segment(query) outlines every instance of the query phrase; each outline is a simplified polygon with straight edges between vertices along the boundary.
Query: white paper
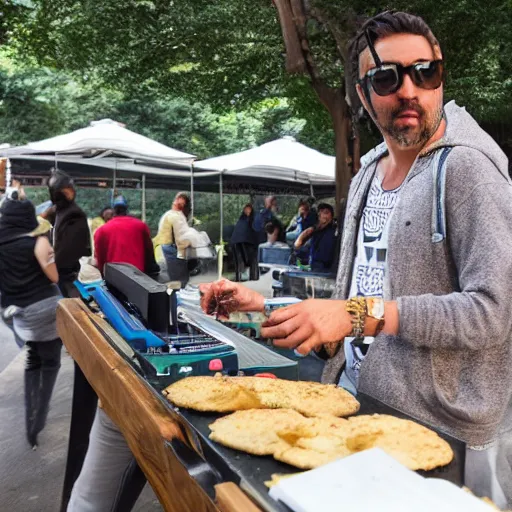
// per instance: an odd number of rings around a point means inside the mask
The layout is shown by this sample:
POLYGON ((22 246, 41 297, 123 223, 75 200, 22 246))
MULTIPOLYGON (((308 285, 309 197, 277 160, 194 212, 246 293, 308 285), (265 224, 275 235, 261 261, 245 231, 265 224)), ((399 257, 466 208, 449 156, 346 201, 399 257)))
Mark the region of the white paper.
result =
POLYGON ((432 479, 426 479, 402 465, 379 448, 369 449, 296 476, 284 479, 270 490, 270 497, 283 502, 295 512, 456 512, 460 510, 467 512, 491 512, 493 508, 449 482, 432 479))

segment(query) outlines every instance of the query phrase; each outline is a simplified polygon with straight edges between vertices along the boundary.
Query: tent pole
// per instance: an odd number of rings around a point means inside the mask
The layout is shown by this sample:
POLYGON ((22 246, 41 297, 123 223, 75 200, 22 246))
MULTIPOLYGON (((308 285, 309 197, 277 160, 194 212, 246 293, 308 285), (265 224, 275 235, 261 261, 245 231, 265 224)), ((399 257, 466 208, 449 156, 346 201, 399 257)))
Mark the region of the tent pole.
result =
POLYGON ((218 279, 222 279, 223 269, 223 258, 224 254, 223 241, 223 176, 222 171, 219 175, 219 182, 220 204, 220 241, 219 243, 220 247, 218 253, 218 279))
POLYGON ((142 176, 142 221, 146 223, 146 175, 145 172, 142 176))
POLYGON ((310 196, 313 197, 314 197, 314 188, 312 183, 310 183, 310 196))
POLYGON ((194 216, 194 174, 193 176, 194 171, 193 162, 191 162, 190 165, 190 171, 191 175, 190 180, 190 189, 191 209, 191 218, 195 217, 194 216))
POLYGON ((111 201, 111 205, 113 205, 115 197, 116 184, 117 172, 117 159, 114 160, 113 180, 112 184, 111 201))

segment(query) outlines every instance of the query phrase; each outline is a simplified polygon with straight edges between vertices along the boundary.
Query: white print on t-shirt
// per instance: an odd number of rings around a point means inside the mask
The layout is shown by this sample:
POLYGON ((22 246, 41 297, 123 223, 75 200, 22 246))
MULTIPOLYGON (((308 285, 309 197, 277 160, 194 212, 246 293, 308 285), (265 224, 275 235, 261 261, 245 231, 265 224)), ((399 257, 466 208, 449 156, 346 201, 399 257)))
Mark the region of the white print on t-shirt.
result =
POLYGON ((351 285, 350 296, 362 296, 383 297, 387 260, 389 225, 392 212, 397 202, 401 186, 395 189, 387 191, 382 188, 381 179, 376 175, 372 182, 364 210, 358 235, 357 251, 351 285))

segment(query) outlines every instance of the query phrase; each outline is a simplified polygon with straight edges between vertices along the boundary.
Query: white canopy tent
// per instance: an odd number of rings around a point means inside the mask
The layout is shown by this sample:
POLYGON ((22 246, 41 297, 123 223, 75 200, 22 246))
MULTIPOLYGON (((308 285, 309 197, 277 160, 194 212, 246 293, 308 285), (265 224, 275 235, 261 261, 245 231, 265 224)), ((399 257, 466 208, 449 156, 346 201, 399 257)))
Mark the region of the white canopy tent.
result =
POLYGON ((22 154, 72 154, 93 157, 116 156, 135 159, 141 159, 147 162, 166 163, 189 163, 195 158, 194 156, 174 149, 157 142, 149 138, 126 129, 118 123, 109 119, 91 122, 90 126, 72 132, 22 146, 12 148, 1 151, 3 156, 11 157, 22 154))
POLYGON ((284 180, 307 183, 313 185, 335 183, 335 157, 325 155, 298 142, 292 137, 284 137, 248 150, 205 160, 193 163, 197 178, 201 177, 201 171, 208 171, 220 173, 227 175, 238 175, 250 178, 258 178, 284 180))
POLYGON ((240 176, 248 180, 255 179, 286 181, 297 183, 309 184, 311 195, 314 195, 314 185, 330 185, 335 186, 335 157, 325 155, 298 142, 292 137, 287 136, 251 149, 227 155, 212 158, 194 163, 194 179, 219 174, 221 230, 221 240, 222 238, 223 212, 222 194, 223 190, 223 177, 240 176))
POLYGON ((120 124, 109 119, 104 120, 91 122, 90 126, 72 132, 22 146, 1 150, 0 154, 10 159, 14 159, 52 162, 56 166, 61 162, 92 166, 110 169, 113 173, 113 191, 116 187, 116 177, 118 171, 136 172, 142 175, 142 214, 145 219, 145 175, 149 173, 169 176, 174 172, 169 169, 182 169, 174 171, 182 177, 184 173, 191 177, 191 164, 195 156, 176 150, 142 135, 138 134, 127 129, 120 124))

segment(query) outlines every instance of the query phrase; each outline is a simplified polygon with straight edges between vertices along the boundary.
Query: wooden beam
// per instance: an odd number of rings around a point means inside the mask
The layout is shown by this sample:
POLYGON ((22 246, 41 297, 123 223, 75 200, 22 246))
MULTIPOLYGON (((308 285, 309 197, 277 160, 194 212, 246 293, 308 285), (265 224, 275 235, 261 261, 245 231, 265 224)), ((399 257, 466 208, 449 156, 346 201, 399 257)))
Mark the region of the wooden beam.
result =
POLYGON ((237 485, 232 482, 226 482, 215 486, 216 494, 216 500, 218 507, 221 512, 261 512, 261 509, 257 507, 241 489, 237 485))
MULTIPOLYGON (((160 401, 124 359, 113 349, 93 323, 88 310, 79 299, 67 299, 60 302, 57 312, 57 325, 59 334, 67 350, 80 367, 101 401, 105 411, 118 426, 164 509, 169 512, 214 512, 218 509, 198 484, 191 478, 186 470, 163 442, 177 437, 183 440, 180 428, 173 420, 165 405, 160 401)), ((98 325, 107 332, 112 329, 106 322, 98 318, 98 325)))

